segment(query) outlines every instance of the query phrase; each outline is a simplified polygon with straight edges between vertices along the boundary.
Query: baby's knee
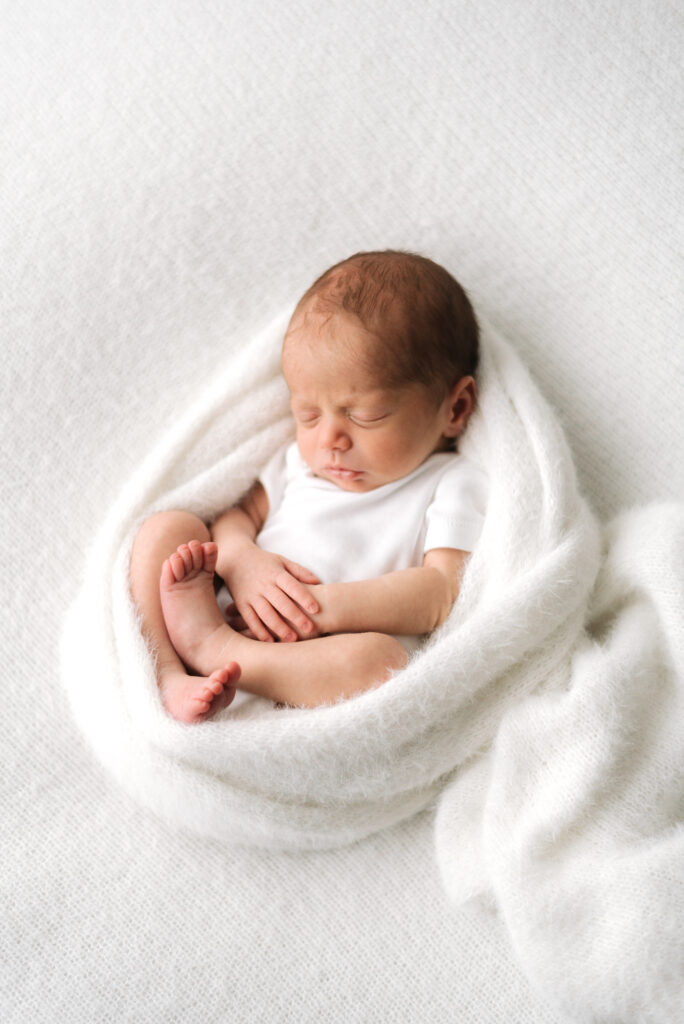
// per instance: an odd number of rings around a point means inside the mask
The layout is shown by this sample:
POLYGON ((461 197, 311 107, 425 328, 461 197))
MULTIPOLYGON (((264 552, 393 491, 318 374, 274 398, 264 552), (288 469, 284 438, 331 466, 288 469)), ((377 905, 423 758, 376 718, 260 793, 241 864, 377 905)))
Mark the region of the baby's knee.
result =
POLYGON ((387 634, 376 633, 367 634, 372 650, 371 656, 375 673, 379 678, 384 675, 384 681, 394 672, 399 671, 405 667, 408 661, 408 656, 403 646, 393 637, 387 634))
POLYGON ((194 539, 204 542, 211 539, 209 531, 204 522, 192 513, 182 510, 166 510, 154 514, 144 521, 136 536, 134 547, 142 547, 146 548, 161 546, 170 551, 182 544, 194 539))

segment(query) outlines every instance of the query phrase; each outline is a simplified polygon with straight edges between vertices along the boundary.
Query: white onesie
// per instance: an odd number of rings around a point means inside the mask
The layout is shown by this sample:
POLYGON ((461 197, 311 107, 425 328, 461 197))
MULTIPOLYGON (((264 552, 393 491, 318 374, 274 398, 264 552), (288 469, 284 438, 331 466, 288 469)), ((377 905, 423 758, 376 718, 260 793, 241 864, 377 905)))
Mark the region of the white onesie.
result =
MULTIPOLYGON (((479 536, 485 512, 488 490, 486 473, 462 455, 453 453, 435 453, 407 476, 366 492, 345 491, 332 482, 315 476, 301 457, 295 441, 278 450, 259 476, 268 498, 269 513, 255 542, 263 549, 283 555, 310 569, 324 583, 362 580, 422 564, 425 551, 441 547, 472 551, 479 536)), ((409 650, 415 649, 419 638, 398 637, 409 650)))

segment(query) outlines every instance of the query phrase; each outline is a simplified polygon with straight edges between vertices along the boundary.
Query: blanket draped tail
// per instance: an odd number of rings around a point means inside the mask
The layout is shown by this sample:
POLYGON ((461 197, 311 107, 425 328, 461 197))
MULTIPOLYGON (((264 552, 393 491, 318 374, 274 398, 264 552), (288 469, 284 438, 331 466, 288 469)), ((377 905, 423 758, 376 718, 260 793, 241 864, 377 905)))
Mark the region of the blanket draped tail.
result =
POLYGON ((242 495, 274 450, 292 434, 287 395, 279 370, 279 348, 286 321, 280 317, 232 359, 196 403, 169 431, 122 493, 90 551, 83 586, 67 617, 62 644, 62 670, 76 719, 102 762, 136 798, 172 822, 218 840, 286 849, 325 848, 354 841, 436 803, 436 855, 446 891, 455 902, 486 893, 501 913, 520 962, 537 988, 578 1019, 628 1021, 680 1020, 684 958, 684 830, 680 824, 684 797, 684 506, 669 504, 626 512, 602 531, 578 490, 573 463, 561 427, 512 348, 488 325, 483 329, 479 403, 460 448, 490 475, 490 497, 481 537, 467 567, 458 600, 448 620, 391 682, 345 702, 315 709, 278 709, 255 697, 198 726, 181 725, 164 713, 156 686, 154 655, 146 646, 129 592, 128 566, 133 538, 143 520, 157 510, 181 507, 209 521, 242 495))

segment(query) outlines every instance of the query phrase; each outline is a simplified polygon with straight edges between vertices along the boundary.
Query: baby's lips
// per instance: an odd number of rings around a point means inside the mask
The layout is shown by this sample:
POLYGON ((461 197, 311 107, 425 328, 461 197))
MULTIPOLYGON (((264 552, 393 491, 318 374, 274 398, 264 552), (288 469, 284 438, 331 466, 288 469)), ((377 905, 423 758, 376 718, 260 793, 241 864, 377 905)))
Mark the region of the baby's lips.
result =
POLYGON ((330 465, 325 467, 327 472, 347 478, 353 478, 361 475, 361 471, 356 470, 346 467, 335 465, 330 465))

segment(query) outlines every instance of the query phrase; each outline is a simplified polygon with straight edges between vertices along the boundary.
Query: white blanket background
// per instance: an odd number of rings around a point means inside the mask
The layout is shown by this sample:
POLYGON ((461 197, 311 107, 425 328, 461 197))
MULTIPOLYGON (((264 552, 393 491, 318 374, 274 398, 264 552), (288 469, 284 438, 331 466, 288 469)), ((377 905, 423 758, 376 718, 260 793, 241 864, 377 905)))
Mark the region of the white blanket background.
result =
MULTIPOLYGON (((668 4, 479 3, 275 5, 184 4, 8 4, 3 9, 3 88, 0 94, 3 335, 3 507, 7 573, 3 622, 5 673, 2 962, 3 1018, 13 1021, 429 1020, 474 1022, 590 1020, 671 1021, 679 971, 656 947, 656 938, 675 933, 679 909, 673 897, 671 917, 646 912, 633 883, 645 875, 661 878, 660 896, 677 891, 671 758, 643 758, 651 737, 668 735, 662 709, 674 708, 670 670, 682 651, 674 642, 664 669, 661 639, 677 636, 667 614, 679 576, 658 606, 646 598, 678 536, 672 513, 664 511, 654 535, 639 515, 622 518, 610 574, 600 577, 586 659, 575 660, 570 691, 524 702, 501 730, 491 755, 447 790, 435 820, 431 809, 340 850, 291 853, 231 848, 171 826, 130 798, 88 752, 57 677, 57 640, 98 530, 146 456, 208 386, 211 377, 332 261, 359 248, 404 245, 443 261, 469 289, 477 308, 519 350, 566 427, 582 490, 604 522, 625 507, 682 495, 681 205, 682 14, 668 4), (576 741, 610 695, 610 677, 583 669, 602 655, 636 667, 626 703, 639 726, 606 748, 576 741), (599 769, 611 757, 624 784, 618 810, 627 827, 616 837, 599 769), (653 622, 651 644, 605 617, 618 590, 625 594, 625 615, 653 622), (616 870, 601 877, 600 865, 615 849, 627 850, 616 870), (485 793, 485 828, 476 831, 469 811, 485 793), (454 902, 485 890, 488 879, 499 913, 481 900, 454 902), (628 995, 606 1003, 606 974, 628 995), (645 795, 650 799, 649 828, 637 842, 645 795), (591 787, 591 799, 576 807, 577 782, 591 787)), ((107 652, 94 650, 93 681, 107 664, 107 652)))

